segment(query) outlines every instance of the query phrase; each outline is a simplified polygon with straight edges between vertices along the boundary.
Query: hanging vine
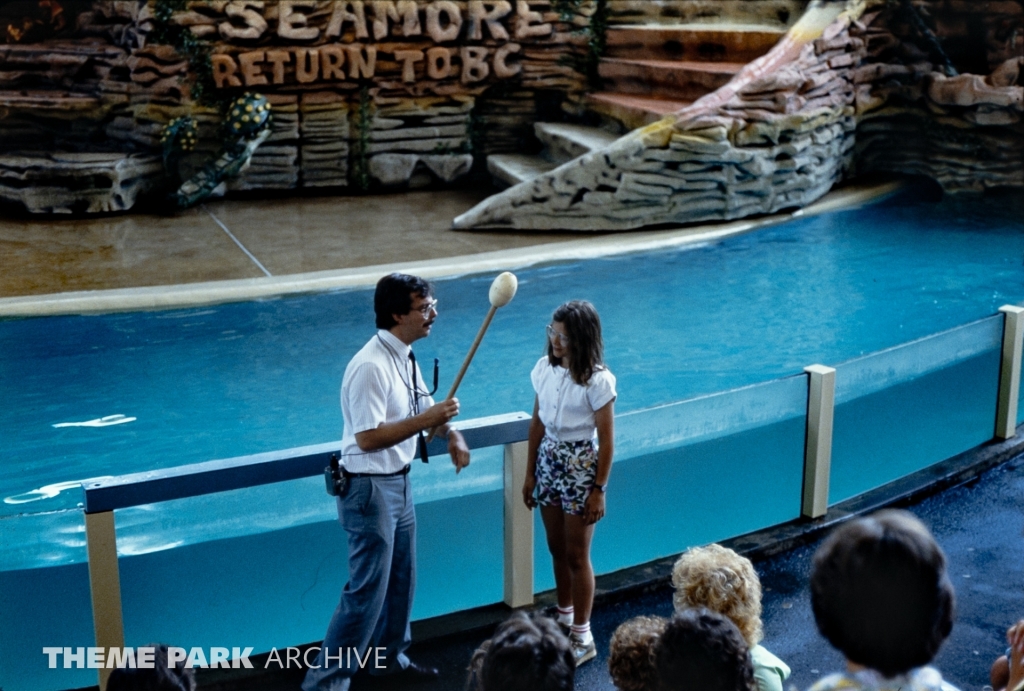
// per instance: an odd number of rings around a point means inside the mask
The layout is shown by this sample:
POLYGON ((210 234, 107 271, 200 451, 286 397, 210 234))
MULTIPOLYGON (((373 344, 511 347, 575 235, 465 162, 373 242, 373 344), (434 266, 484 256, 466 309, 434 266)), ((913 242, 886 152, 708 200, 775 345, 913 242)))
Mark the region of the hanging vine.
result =
POLYGON ((576 15, 580 13, 585 3, 589 2, 593 3, 593 11, 589 18, 588 26, 581 31, 587 36, 587 49, 585 54, 574 61, 574 67, 586 75, 589 86, 595 90, 600 89, 600 78, 598 72, 598 65, 605 52, 609 10, 608 5, 608 0, 552 0, 552 7, 564 22, 571 22, 576 15))
POLYGON ((355 128, 355 135, 353 139, 352 168, 350 179, 359 190, 365 191, 370 188, 369 157, 370 134, 372 129, 373 109, 373 102, 368 85, 363 85, 360 90, 358 108, 356 113, 355 128))
POLYGON ((210 45, 198 37, 188 28, 173 24, 172 19, 175 12, 187 10, 187 0, 155 0, 153 23, 153 29, 149 36, 150 40, 155 43, 173 46, 179 55, 189 60, 190 72, 193 77, 189 86, 191 98, 202 105, 213 106, 223 110, 231 98, 217 92, 214 85, 210 45))

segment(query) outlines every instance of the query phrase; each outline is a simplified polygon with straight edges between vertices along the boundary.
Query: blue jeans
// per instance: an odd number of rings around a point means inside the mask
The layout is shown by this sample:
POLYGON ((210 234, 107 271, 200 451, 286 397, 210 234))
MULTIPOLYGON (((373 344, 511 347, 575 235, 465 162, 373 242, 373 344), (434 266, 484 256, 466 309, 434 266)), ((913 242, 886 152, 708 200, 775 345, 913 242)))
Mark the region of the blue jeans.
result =
POLYGON ((365 659, 368 649, 380 647, 386 649, 379 657, 371 654, 365 667, 372 675, 394 673, 408 666, 409 660, 405 653, 411 642, 410 621, 415 580, 415 545, 416 521, 409 479, 407 475, 351 478, 345 496, 337 498, 340 521, 348 536, 349 562, 349 578, 330 623, 314 667, 309 669, 302 685, 303 691, 347 691, 351 678, 360 668, 355 656, 365 659), (330 666, 325 665, 325 652, 330 653, 330 666), (374 665, 379 658, 382 669, 374 665), (343 659, 338 660, 339 648, 343 659))

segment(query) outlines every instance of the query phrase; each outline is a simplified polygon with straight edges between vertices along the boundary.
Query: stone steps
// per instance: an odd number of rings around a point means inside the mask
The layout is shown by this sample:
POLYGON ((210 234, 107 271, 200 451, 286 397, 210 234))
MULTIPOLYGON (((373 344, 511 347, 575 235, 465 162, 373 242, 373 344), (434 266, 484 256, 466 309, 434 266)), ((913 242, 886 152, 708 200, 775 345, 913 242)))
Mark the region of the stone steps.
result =
POLYGON ((617 139, 617 135, 602 129, 569 123, 549 123, 539 122, 534 125, 535 136, 544 145, 544 149, 538 155, 514 154, 494 154, 487 157, 488 169, 496 186, 502 188, 515 185, 534 178, 557 167, 563 163, 610 144, 617 139))
POLYGON ((604 58, 599 65, 599 71, 607 90, 615 93, 670 97, 675 100, 692 101, 725 85, 746 63, 677 61, 640 59, 604 58))
POLYGON ((693 101, 610 92, 598 92, 587 95, 587 105, 590 110, 618 121, 629 129, 635 129, 656 122, 666 115, 677 111, 691 104, 693 101))
POLYGON ((683 60, 703 62, 733 62, 745 64, 766 53, 784 36, 785 30, 781 28, 739 24, 680 24, 676 25, 630 25, 609 27, 607 32, 605 57, 612 58, 667 60, 683 60))
POLYGON ((488 170, 496 187, 504 189, 534 178, 557 167, 560 163, 550 161, 538 155, 516 154, 492 154, 487 157, 487 164, 488 170))
POLYGON ((613 26, 608 29, 606 52, 598 67, 599 76, 604 80, 605 90, 588 96, 588 108, 602 115, 616 120, 629 129, 644 126, 684 107, 725 85, 751 61, 767 53, 786 34, 782 27, 749 24, 705 24, 681 23, 676 25, 658 24, 613 26))

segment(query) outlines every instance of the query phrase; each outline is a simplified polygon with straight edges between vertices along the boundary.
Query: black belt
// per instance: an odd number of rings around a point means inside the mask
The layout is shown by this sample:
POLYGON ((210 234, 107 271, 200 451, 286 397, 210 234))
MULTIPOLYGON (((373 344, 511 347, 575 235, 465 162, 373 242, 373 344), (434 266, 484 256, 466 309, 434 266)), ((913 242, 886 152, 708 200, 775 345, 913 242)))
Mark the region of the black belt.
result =
POLYGON ((392 473, 352 473, 342 468, 342 472, 345 478, 377 477, 391 477, 409 474, 411 465, 407 464, 403 469, 392 473))

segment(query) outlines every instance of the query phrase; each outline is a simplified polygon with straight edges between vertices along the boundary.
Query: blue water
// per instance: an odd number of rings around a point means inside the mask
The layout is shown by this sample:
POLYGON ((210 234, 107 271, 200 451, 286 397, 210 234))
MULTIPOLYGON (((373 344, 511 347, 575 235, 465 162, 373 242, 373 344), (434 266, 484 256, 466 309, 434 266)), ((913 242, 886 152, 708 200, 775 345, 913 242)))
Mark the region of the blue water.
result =
MULTIPOLYGON (((993 314, 1000 305, 1024 300, 1024 204, 1019 196, 930 202, 918 200, 912 192, 866 208, 811 217, 698 247, 518 270, 519 290, 514 302, 500 310, 459 392, 464 418, 532 409, 529 371, 544 346, 544 327, 553 308, 568 298, 590 298, 601 312, 606 336, 606 359, 619 381, 618 413, 797 373, 807 364, 839 362, 993 314)), ((0 504, 0 516, 72 508, 78 498, 73 490, 43 500, 32 490, 72 480, 144 470, 329 441, 341 437, 338 385, 347 359, 373 334, 371 290, 351 290, 193 309, 0 321, 0 430, 6 459, 0 468, 0 497, 35 501, 0 504), (53 427, 118 414, 137 419, 106 427, 53 427)), ((436 356, 442 361, 441 391, 446 390, 486 311, 490 275, 437 281, 440 314, 434 335, 416 345, 421 362, 436 356)), ((428 481, 417 488, 423 499, 492 488, 493 477, 469 476, 458 486, 433 463, 428 481)), ((67 550, 43 548, 46 563, 78 559, 67 550)), ((4 549, 0 568, 25 565, 4 549)), ((61 543, 75 551, 80 535, 61 543)))
MULTIPOLYGON (((90 670, 40 670, 42 645, 92 645, 80 496, 59 483, 335 440, 341 433, 338 388, 345 363, 372 333, 371 291, 355 290, 188 310, 0 321, 0 437, 5 457, 0 472, 0 503, 0 620, 0 686, 13 691, 37 691, 94 684, 90 670), (108 427, 53 426, 118 415, 108 427)), ((699 247, 519 270, 520 292, 497 316, 459 392, 465 418, 531 409, 529 371, 544 347, 544 327, 554 306, 569 298, 590 298, 603 315, 608 363, 619 379, 619 414, 795 374, 810 363, 836 364, 979 319, 1024 298, 1024 201, 1019 198, 980 198, 929 203, 909 193, 867 208, 808 218, 699 247)), ((346 575, 343 536, 317 478, 116 512, 127 643, 161 640, 188 646, 253 645, 258 651, 315 640, 321 635, 346 575)), ((614 493, 594 546, 595 568, 602 573, 793 518, 799 509, 804 420, 787 412, 769 425, 691 441, 681 448, 618 446, 614 493)), ((950 367, 900 379, 900 358, 922 359, 926 348, 890 355, 893 386, 837 405, 833 502, 982 442, 991 434, 997 354, 991 347, 950 367)), ((501 599, 501 470, 499 453, 477 452, 472 466, 456 479, 443 458, 415 469, 421 568, 414 619, 501 599)), ((446 390, 487 309, 490 275, 437 282, 441 311, 434 336, 417 344, 419 359, 442 358, 441 391, 446 390)), ((768 397, 785 409, 802 409, 803 381, 789 380, 679 407, 687 419, 718 415, 740 401, 768 397)), ((670 421, 677 407, 620 417, 621 440, 640 446, 646 424, 670 421)), ((535 542, 537 590, 552 586, 540 528, 535 542)))

